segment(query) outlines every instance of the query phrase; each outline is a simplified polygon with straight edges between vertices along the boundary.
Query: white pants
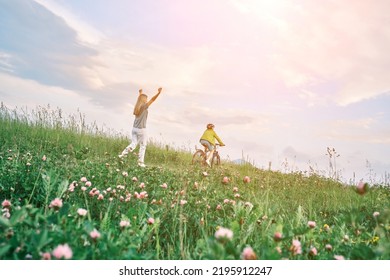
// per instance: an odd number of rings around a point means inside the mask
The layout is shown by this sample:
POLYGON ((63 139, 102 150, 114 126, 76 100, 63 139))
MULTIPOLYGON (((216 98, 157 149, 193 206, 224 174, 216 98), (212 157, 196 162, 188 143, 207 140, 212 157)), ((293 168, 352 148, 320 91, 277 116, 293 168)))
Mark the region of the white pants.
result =
POLYGON ((146 128, 141 129, 133 127, 132 132, 132 137, 131 144, 129 145, 123 150, 122 155, 124 155, 128 154, 128 152, 134 151, 138 144, 140 144, 139 156, 139 160, 137 160, 141 163, 144 163, 144 158, 146 149, 147 141, 147 137, 146 128))

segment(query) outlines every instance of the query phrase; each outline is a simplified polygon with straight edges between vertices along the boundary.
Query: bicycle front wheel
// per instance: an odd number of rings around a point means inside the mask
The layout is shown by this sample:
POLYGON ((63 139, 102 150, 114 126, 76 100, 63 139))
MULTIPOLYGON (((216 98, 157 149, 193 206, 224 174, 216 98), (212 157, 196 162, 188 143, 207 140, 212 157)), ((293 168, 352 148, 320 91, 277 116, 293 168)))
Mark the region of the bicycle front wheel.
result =
POLYGON ((198 150, 193 154, 192 163, 194 165, 204 165, 205 161, 205 154, 202 150, 198 150))
POLYGON ((214 154, 212 158, 211 165, 212 166, 220 165, 220 158, 219 154, 214 154))

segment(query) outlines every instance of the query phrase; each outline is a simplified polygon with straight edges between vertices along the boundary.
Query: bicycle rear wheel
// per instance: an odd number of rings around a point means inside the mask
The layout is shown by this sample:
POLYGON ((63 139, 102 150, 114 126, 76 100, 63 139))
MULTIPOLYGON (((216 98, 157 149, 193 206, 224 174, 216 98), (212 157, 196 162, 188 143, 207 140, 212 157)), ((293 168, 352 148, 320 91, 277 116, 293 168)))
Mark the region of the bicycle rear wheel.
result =
POLYGON ((193 154, 192 163, 194 165, 204 165, 205 161, 205 154, 202 150, 198 150, 193 154))

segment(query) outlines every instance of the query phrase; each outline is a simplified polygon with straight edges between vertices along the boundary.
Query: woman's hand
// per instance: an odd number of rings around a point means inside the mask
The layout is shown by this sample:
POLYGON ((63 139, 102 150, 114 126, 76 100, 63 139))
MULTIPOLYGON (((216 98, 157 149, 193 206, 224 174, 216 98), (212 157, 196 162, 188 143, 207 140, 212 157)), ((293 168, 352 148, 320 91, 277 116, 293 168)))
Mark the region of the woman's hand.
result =
POLYGON ((159 88, 158 89, 158 93, 161 93, 162 89, 161 87, 159 88))

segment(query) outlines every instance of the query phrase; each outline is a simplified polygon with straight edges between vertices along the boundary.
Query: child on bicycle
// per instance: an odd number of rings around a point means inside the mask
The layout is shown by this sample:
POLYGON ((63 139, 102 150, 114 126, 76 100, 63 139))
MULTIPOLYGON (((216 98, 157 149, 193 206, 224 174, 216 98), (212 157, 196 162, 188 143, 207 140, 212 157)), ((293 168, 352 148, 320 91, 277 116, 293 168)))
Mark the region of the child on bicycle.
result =
POLYGON ((210 161, 211 160, 214 153, 215 144, 215 140, 217 140, 220 146, 225 146, 225 145, 215 132, 214 129, 215 126, 212 124, 207 124, 207 128, 204 132, 200 139, 200 143, 206 148, 206 154, 207 158, 206 159, 206 163, 210 166, 211 166, 210 161), (209 153, 207 155, 207 151, 208 149, 209 153))

